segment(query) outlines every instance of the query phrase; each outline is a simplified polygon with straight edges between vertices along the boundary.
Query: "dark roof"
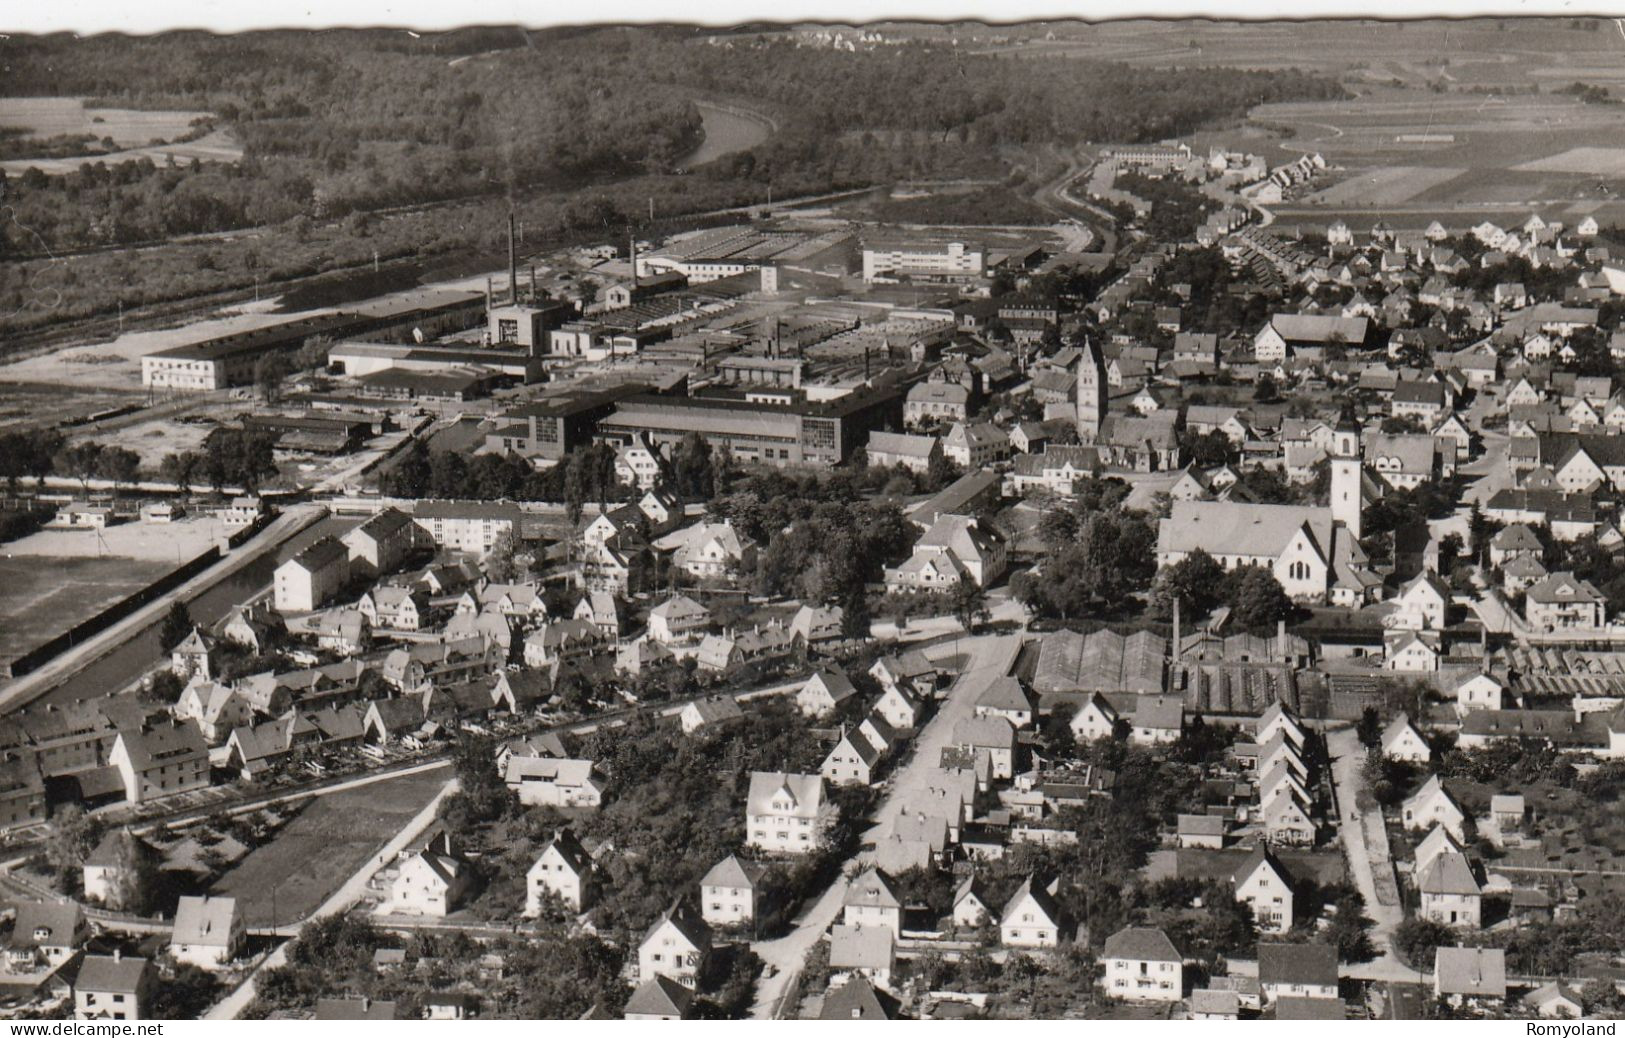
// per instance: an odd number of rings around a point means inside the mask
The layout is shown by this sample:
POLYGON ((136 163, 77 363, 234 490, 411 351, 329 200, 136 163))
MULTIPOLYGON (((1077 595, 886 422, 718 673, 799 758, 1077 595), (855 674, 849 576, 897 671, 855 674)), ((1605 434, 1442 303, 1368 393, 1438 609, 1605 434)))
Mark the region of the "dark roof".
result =
POLYGON ((1336 986, 1338 982, 1338 962, 1336 949, 1329 945, 1315 942, 1302 944, 1262 943, 1258 944, 1258 976, 1261 984, 1311 984, 1336 986))

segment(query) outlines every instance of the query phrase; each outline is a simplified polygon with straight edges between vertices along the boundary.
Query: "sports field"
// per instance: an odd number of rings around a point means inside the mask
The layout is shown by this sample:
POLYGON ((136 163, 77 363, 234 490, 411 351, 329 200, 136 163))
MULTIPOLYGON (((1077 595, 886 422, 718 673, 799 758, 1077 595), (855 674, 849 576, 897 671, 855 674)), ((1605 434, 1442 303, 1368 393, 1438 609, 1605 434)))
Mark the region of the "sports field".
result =
POLYGON ((89 557, 71 558, 0 554, 0 660, 13 658, 91 616, 169 571, 174 563, 116 557, 95 557, 94 532, 72 531, 88 545, 89 557))

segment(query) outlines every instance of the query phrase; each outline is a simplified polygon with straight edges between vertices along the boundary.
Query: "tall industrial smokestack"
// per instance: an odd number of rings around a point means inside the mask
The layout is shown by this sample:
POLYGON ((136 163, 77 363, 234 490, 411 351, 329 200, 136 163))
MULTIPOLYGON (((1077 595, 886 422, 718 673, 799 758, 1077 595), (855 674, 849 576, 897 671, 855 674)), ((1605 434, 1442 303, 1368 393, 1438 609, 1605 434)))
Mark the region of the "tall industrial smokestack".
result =
POLYGON ((513 306, 518 304, 517 283, 517 264, 515 230, 515 216, 511 209, 508 215, 508 246, 510 302, 513 306))
POLYGON ((631 270, 631 285, 634 290, 638 287, 639 281, 637 263, 637 248, 636 233, 629 230, 629 249, 628 253, 631 270))

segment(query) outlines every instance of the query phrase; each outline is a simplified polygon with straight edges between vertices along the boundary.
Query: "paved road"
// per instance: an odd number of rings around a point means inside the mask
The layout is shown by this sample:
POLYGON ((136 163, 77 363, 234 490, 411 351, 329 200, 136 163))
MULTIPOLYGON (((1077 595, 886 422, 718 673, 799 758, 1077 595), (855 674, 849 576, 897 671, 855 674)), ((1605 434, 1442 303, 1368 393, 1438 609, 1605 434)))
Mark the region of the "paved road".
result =
POLYGON ((1397 959, 1391 949, 1392 932, 1404 919, 1404 911, 1391 877, 1378 879, 1372 863, 1374 837, 1380 839, 1382 823, 1380 808, 1361 816, 1356 806, 1363 783, 1361 772, 1365 749, 1350 726, 1326 734, 1340 814, 1338 825, 1340 836, 1356 885, 1365 901, 1367 914, 1375 924, 1371 936, 1372 944, 1383 953, 1373 962, 1349 967, 1368 971, 1371 975, 1348 973, 1343 975, 1361 976, 1365 979, 1415 979, 1415 973, 1397 959), (1386 975, 1403 970, 1404 976, 1386 975))
MULTIPOLYGON (((890 835, 905 802, 913 793, 924 789, 936 770, 942 748, 948 744, 955 723, 970 715, 976 695, 993 679, 1009 672, 1022 644, 1018 635, 966 639, 958 648, 970 655, 969 663, 931 721, 917 734, 909 761, 894 777, 864 841, 872 842, 890 835)), ((786 937, 754 943, 751 948, 770 966, 777 968, 776 974, 759 981, 752 1018, 773 1019, 807 955, 840 915, 848 883, 844 873, 795 919, 795 927, 786 937)), ((871 854, 861 851, 848 862, 845 871, 854 872, 868 863, 871 854)), ((934 647, 939 654, 954 651, 951 645, 934 647)))

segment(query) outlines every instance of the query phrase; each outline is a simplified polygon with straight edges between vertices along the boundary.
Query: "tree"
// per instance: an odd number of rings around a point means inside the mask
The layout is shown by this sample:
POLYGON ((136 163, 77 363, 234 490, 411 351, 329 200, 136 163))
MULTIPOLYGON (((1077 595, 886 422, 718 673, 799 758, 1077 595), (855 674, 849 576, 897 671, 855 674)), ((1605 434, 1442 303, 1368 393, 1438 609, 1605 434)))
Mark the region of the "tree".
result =
POLYGON ((1378 711, 1372 707, 1365 707, 1362 712, 1356 728, 1357 735, 1361 744, 1369 748, 1377 746, 1380 740, 1383 726, 1378 711))
POLYGON ((1173 601, 1179 601, 1185 618, 1193 621, 1206 614, 1222 600, 1226 574, 1222 566, 1204 550, 1198 548, 1164 570, 1159 579, 1157 597, 1165 612, 1171 614, 1173 601))
POLYGON ((1456 935, 1449 927, 1435 921, 1414 916, 1399 924, 1393 935, 1393 946, 1398 955, 1413 968, 1420 970, 1431 970, 1435 962, 1435 953, 1438 947, 1456 944, 1456 935))
POLYGON ((203 465, 203 456, 192 450, 166 454, 160 465, 160 476, 173 482, 185 492, 191 492, 193 480, 203 465))
POLYGON ((103 449, 101 445, 92 441, 85 441, 64 447, 53 460, 54 470, 79 480, 83 491, 88 494, 88 480, 97 477, 99 460, 103 449))
POLYGON ((1270 374, 1266 373, 1259 376, 1255 385, 1254 396, 1255 401, 1266 404, 1279 401, 1280 395, 1275 379, 1270 374))
POLYGON ((291 373, 292 367, 288 358, 280 353, 264 355, 256 361, 253 374, 255 383, 267 403, 272 403, 278 398, 283 383, 291 373))
POLYGON ((510 528, 501 533, 493 542, 491 548, 481 560, 481 567, 487 578, 496 583, 509 583, 516 579, 518 572, 515 555, 517 545, 514 531, 510 528))
POLYGON ((193 631, 194 625, 187 606, 183 601, 175 600, 165 615, 160 626, 160 642, 163 652, 167 653, 173 649, 193 631))
POLYGON ((990 615, 986 603, 985 590, 971 578, 965 577, 956 584, 951 595, 951 599, 954 615, 968 632, 973 630, 979 621, 990 615))
POLYGON ((1240 567, 1228 574, 1226 599, 1232 610, 1232 620, 1242 627, 1256 629, 1274 626, 1278 621, 1290 619, 1294 615, 1295 607, 1274 574, 1260 566, 1251 565, 1240 567))
POLYGON ((57 810, 47 829, 44 848, 47 861, 58 874, 59 884, 71 890, 79 880, 79 874, 85 859, 99 841, 103 832, 102 823, 88 814, 78 804, 69 804, 57 810))
POLYGON ((712 451, 708 442, 698 432, 691 432, 685 434, 674 453, 673 462, 674 477, 678 494, 688 500, 709 500, 716 490, 712 451))

